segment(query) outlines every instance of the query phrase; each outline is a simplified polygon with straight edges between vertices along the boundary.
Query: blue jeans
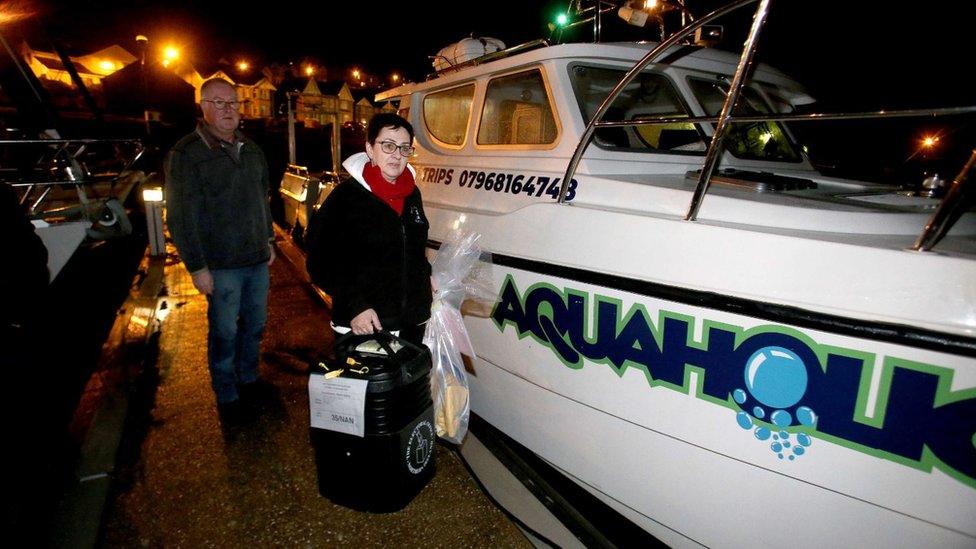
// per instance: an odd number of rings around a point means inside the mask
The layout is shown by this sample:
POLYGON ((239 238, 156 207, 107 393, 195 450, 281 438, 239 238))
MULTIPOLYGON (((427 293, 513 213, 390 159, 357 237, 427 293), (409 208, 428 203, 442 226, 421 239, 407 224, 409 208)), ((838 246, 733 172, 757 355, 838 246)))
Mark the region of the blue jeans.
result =
POLYGON ((257 381, 261 338, 267 318, 267 299, 270 281, 268 264, 262 263, 244 268, 212 270, 214 289, 212 295, 208 296, 208 360, 212 385, 218 403, 227 403, 238 399, 238 385, 257 381))

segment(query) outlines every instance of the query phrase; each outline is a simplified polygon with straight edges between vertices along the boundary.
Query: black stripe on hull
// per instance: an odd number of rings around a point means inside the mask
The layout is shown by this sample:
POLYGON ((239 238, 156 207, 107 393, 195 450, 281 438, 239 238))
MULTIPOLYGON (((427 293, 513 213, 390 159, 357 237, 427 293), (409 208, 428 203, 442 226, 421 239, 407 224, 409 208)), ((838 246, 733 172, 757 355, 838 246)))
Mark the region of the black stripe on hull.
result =
MULTIPOLYGON (((492 263, 512 268, 609 288, 645 296, 767 320, 771 322, 790 325, 864 339, 880 341, 969 357, 976 357, 976 339, 898 324, 864 321, 816 312, 796 307, 768 303, 714 293, 683 288, 511 256, 491 253, 492 263)), ((429 240, 428 246, 436 249, 440 247, 440 242, 429 240)))

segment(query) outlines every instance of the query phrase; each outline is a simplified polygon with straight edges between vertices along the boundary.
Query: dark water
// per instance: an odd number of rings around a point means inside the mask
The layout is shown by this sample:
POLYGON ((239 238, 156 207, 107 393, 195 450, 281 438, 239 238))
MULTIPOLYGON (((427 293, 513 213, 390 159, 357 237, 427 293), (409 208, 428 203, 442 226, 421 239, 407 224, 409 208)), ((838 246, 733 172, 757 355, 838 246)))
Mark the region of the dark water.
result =
POLYGON ((82 435, 71 431, 72 418, 87 383, 98 366, 101 348, 128 293, 147 244, 144 215, 133 214, 134 234, 116 240, 82 244, 43 296, 36 296, 35 302, 42 312, 39 326, 20 341, 7 343, 8 347, 16 344, 21 350, 16 361, 5 361, 2 388, 2 406, 7 425, 6 455, 10 469, 3 484, 0 520, 4 531, 26 541, 39 541, 74 470, 82 435))

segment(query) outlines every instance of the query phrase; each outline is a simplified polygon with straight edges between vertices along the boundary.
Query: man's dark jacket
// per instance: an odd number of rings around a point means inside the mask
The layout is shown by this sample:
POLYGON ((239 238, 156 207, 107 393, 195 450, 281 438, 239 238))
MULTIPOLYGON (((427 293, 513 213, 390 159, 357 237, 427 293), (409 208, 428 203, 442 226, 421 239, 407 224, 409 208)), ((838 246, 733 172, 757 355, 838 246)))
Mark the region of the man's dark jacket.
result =
POLYGON ((228 143, 218 139, 202 126, 178 142, 169 153, 166 164, 167 225, 188 271, 194 274, 206 268, 212 270, 245 267, 268 261, 270 257, 269 243, 274 237, 268 197, 269 177, 265 155, 253 141, 238 135, 238 143, 228 143))
POLYGON ((405 200, 401 216, 355 179, 349 178, 338 185, 319 209, 309 226, 307 268, 312 280, 333 298, 332 320, 335 325, 348 327, 352 318, 369 308, 375 310, 384 329, 393 330, 421 324, 429 318, 432 299, 430 281, 431 267, 425 255, 429 225, 423 211, 420 191, 416 188, 405 200))

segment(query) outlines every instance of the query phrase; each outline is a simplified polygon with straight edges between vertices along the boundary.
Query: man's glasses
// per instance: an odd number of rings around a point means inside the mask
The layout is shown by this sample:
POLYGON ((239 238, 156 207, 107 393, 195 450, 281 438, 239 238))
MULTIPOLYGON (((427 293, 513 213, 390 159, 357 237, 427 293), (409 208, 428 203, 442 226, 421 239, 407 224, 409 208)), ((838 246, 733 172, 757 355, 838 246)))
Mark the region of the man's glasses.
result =
POLYGON ((387 154, 393 154, 398 148, 402 157, 407 157, 412 156, 415 151, 415 147, 408 145, 398 145, 394 142, 390 141, 381 141, 380 146, 382 151, 387 154))
POLYGON ((222 99, 202 99, 201 102, 210 102, 215 109, 222 110, 226 108, 237 109, 243 102, 236 100, 227 101, 222 99))

